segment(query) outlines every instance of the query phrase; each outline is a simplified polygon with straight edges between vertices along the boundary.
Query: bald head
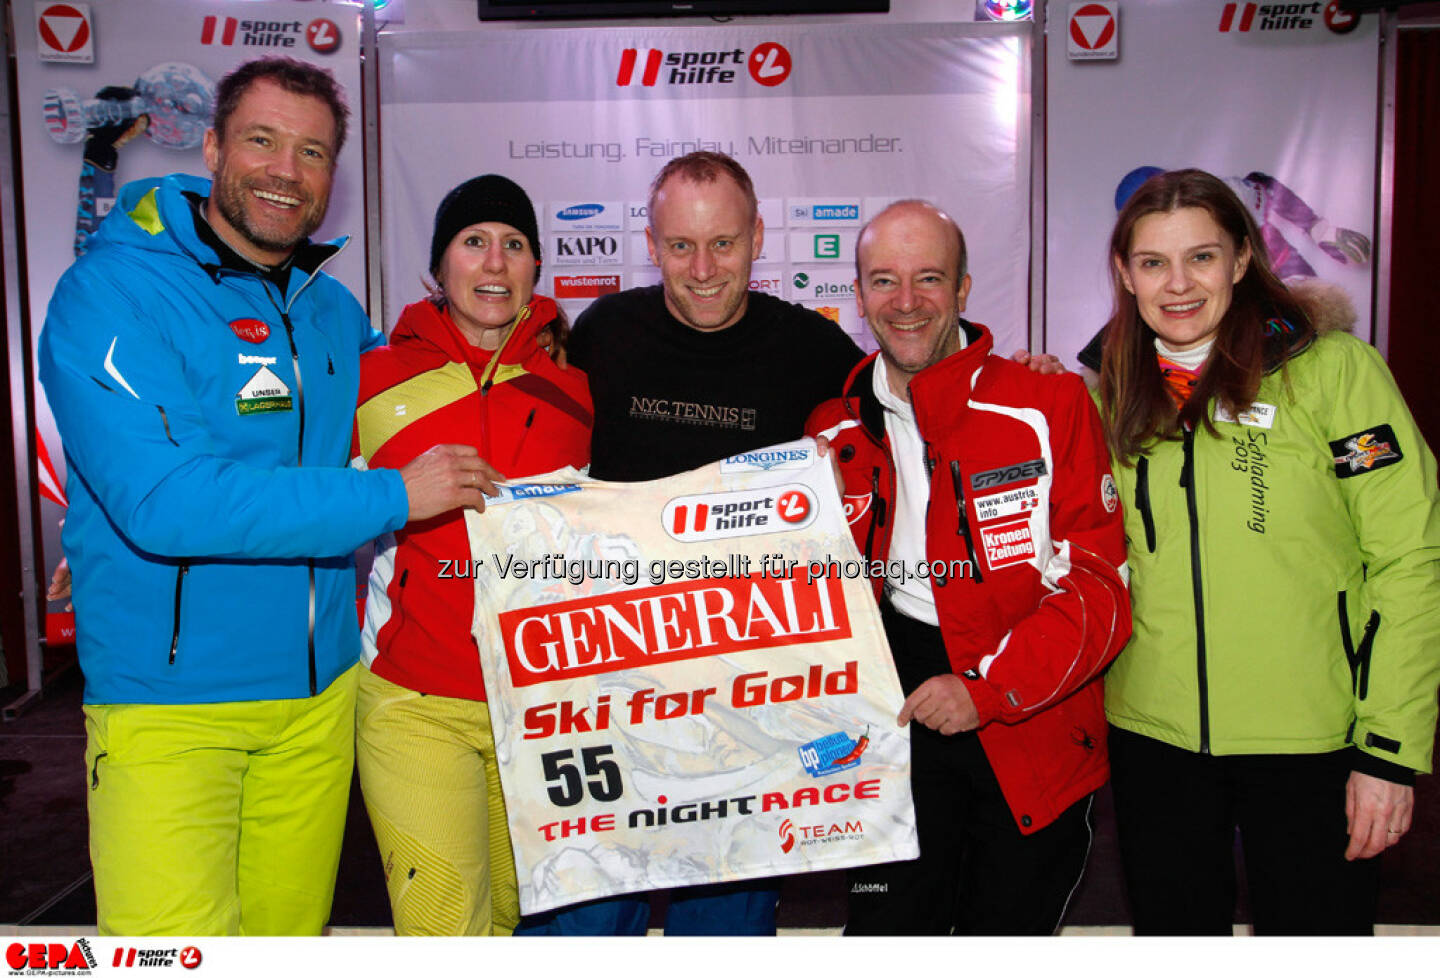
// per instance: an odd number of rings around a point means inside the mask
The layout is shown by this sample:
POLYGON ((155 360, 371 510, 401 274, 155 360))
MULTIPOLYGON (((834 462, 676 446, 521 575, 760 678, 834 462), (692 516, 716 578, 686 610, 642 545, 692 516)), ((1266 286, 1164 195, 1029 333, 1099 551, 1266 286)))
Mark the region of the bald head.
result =
POLYGON ((897 216, 908 215, 923 217, 929 215, 947 226, 957 258, 954 268, 956 282, 963 280, 968 272, 968 256, 963 234, 955 221, 946 213, 927 201, 916 199, 906 199, 891 204, 864 225, 857 240, 855 260, 857 281, 863 282, 862 257, 867 239, 875 225, 897 216))

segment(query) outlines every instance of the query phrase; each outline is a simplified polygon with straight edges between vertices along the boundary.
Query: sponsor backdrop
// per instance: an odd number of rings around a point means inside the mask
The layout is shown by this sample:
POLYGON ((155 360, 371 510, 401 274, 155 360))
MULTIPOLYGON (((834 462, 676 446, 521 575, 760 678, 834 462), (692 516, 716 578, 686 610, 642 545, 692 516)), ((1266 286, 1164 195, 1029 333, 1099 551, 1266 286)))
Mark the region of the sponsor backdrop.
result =
POLYGON ((904 698, 829 466, 806 439, 740 455, 676 477, 635 484, 579 482, 573 469, 511 487, 481 515, 468 513, 472 561, 441 572, 473 576, 477 601, 474 631, 484 665, 524 913, 617 893, 910 859, 918 855, 909 785, 909 730, 894 724, 904 698))
POLYGON ((865 219, 894 199, 919 196, 936 200, 959 221, 971 240, 971 316, 992 326, 1002 351, 1021 345, 1027 329, 1029 173, 1028 27, 992 24, 878 24, 871 28, 767 25, 515 31, 475 35, 408 33, 381 37, 386 323, 420 294, 434 209, 447 189, 483 171, 506 173, 527 189, 541 214, 545 270, 539 290, 551 293, 572 316, 600 294, 660 281, 644 245, 648 183, 667 159, 697 149, 717 149, 734 155, 754 177, 765 226, 764 246, 750 286, 819 309, 868 347, 873 345, 855 312, 852 288, 855 239, 865 219))
POLYGON ((1108 318, 1111 303, 1106 251, 1118 199, 1144 176, 1142 168, 1198 166, 1228 180, 1255 214, 1282 275, 1324 278, 1346 290, 1361 315, 1357 334, 1369 340, 1376 146, 1377 18, 1341 14, 1335 2, 1281 3, 1153 0, 1141 4, 1049 3, 1051 36, 1067 40, 1049 45, 1047 71, 1047 250, 1046 347, 1074 369, 1074 355, 1108 318))
MULTIPOLYGON (((339 159, 329 213, 319 238, 362 233, 364 218, 363 153, 361 146, 357 8, 319 3, 196 3, 189 0, 91 0, 87 3, 43 1, 13 4, 18 86, 18 123, 25 207, 24 244, 27 256, 32 342, 36 342, 54 285, 74 258, 78 232, 107 214, 115 190, 130 180, 179 171, 205 175, 200 142, 209 121, 214 82, 239 63, 267 54, 282 54, 311 61, 331 70, 347 91, 353 114, 349 139, 339 159), (121 147, 110 193, 105 174, 81 173, 88 131, 134 119, 143 112, 150 117, 147 130, 121 147), (102 100, 96 96, 110 85, 131 90, 102 100)), ((45 574, 61 560, 58 523, 63 516, 65 462, 52 417, 37 380, 36 428, 45 574)), ((364 237, 355 240, 326 268, 363 298, 365 284, 364 237)), ((73 617, 58 603, 48 607, 46 633, 51 642, 73 641, 73 617)))

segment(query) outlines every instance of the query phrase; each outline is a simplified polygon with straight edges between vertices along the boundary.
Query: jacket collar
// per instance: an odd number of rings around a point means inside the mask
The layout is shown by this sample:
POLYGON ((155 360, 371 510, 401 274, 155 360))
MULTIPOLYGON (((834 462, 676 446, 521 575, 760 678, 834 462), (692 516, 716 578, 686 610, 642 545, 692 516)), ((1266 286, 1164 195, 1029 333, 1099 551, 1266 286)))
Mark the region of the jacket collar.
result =
POLYGON ((483 367, 493 360, 499 365, 519 364, 540 350, 535 339, 558 315, 556 305, 549 297, 536 295, 522 311, 520 322, 510 329, 498 350, 493 353, 472 346, 454 322, 449 312, 427 299, 406 306, 389 338, 390 345, 398 348, 430 349, 449 360, 483 367))
MULTIPOLYGON (((985 326, 960 319, 960 327, 965 333, 967 346, 918 374, 911 382, 912 396, 918 392, 928 395, 932 388, 941 390, 946 400, 961 403, 969 397, 973 380, 993 346, 993 338, 985 326)), ((872 354, 855 367, 846 381, 844 399, 850 417, 857 418, 876 441, 883 441, 885 437, 884 409, 873 391, 874 371, 881 369, 879 352, 872 354)))
MULTIPOLYGON (((196 205, 210 195, 211 181, 178 172, 161 178, 152 178, 131 182, 120 189, 115 207, 96 233, 95 245, 117 244, 149 251, 184 255, 202 268, 215 281, 226 273, 264 274, 252 264, 236 257, 238 264, 227 264, 218 234, 213 242, 202 236, 196 221, 196 205)), ((342 237, 326 243, 301 242, 290 260, 290 266, 309 279, 346 244, 348 238, 342 237)), ((299 291, 298 287, 290 290, 292 296, 299 291)))

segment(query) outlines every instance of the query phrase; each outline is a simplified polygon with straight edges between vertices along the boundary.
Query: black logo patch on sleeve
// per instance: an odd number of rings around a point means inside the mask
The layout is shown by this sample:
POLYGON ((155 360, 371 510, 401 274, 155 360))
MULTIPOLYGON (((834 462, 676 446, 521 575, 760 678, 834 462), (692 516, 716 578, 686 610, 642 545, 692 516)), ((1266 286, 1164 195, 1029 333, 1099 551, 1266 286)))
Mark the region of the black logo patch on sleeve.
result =
POLYGON ((1382 424, 1329 443, 1336 476, 1343 479, 1363 474, 1397 463, 1404 458, 1397 439, 1390 425, 1382 424))

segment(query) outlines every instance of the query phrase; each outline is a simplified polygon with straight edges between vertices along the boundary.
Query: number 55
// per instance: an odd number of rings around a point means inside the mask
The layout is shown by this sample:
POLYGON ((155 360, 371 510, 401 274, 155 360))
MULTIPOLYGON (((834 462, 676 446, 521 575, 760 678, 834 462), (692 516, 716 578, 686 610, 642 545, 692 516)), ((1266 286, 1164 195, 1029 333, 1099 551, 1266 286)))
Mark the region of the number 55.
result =
POLYGON ((600 758, 613 753, 613 745, 603 745, 580 749, 585 774, 591 778, 582 784, 581 774, 572 760, 575 751, 568 749, 541 754, 542 767, 549 797, 553 804, 562 807, 574 806, 582 800, 587 787, 592 798, 597 801, 607 802, 617 800, 624 791, 619 768, 614 761, 600 758))

